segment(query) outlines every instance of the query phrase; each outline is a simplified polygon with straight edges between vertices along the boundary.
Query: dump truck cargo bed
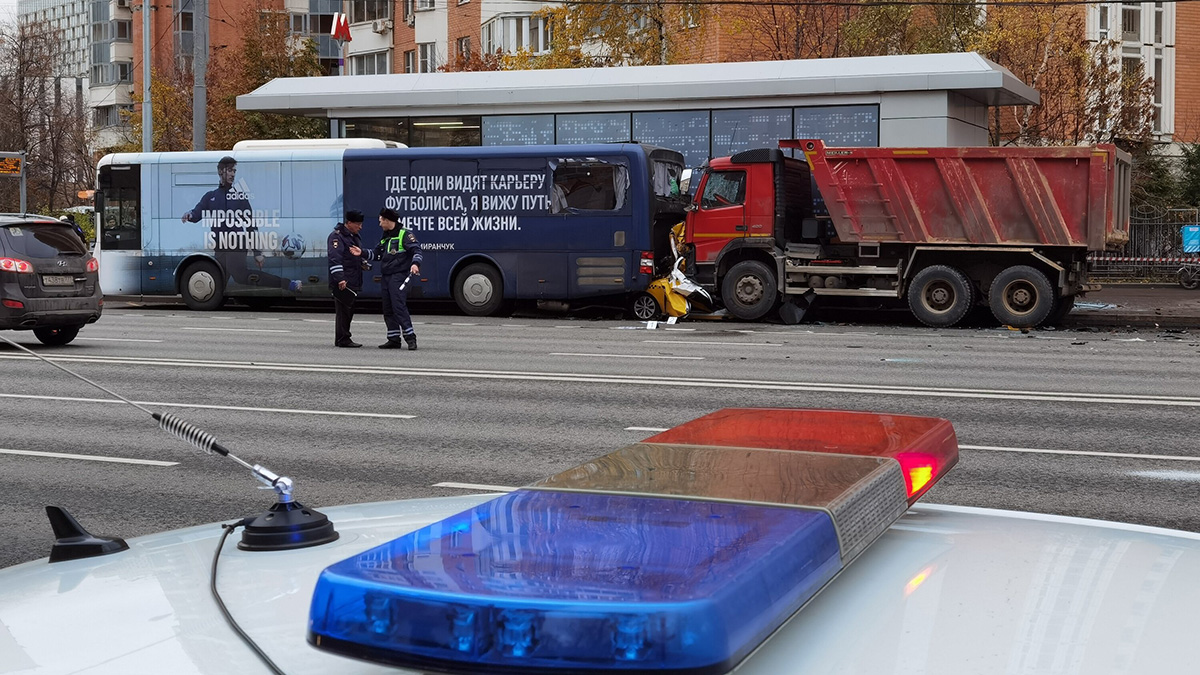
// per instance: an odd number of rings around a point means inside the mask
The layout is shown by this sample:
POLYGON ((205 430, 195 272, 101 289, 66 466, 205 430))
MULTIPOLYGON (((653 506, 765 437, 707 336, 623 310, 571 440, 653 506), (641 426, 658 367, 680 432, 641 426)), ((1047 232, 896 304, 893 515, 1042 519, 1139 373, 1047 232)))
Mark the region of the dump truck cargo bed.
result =
POLYGON ((1083 147, 829 148, 818 140, 782 140, 779 146, 803 151, 841 242, 862 242, 964 245, 1085 247, 1090 251, 1102 251, 1120 247, 1128 238, 1131 156, 1110 144, 1083 147))

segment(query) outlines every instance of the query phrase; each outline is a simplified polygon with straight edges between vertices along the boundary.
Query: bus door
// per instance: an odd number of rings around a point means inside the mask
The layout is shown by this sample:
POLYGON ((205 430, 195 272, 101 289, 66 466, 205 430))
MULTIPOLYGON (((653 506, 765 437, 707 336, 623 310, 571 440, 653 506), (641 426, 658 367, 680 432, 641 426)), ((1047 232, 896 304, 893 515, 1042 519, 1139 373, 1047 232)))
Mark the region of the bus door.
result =
POLYGON ((629 291, 631 279, 638 271, 630 254, 630 245, 649 237, 641 237, 630 229, 637 221, 629 216, 632 212, 629 167, 623 158, 561 158, 553 168, 554 184, 551 199, 551 211, 565 215, 568 243, 569 298, 617 294, 629 291))
POLYGON ((267 225, 275 225, 278 242, 277 253, 283 277, 301 281, 304 287, 303 295, 322 295, 326 293, 329 278, 326 242, 336 223, 344 220, 342 188, 342 164, 336 160, 299 160, 281 163, 282 191, 280 218, 275 219, 273 213, 264 215, 267 225))
POLYGON ((95 194, 95 212, 98 219, 96 253, 100 266, 99 270, 101 289, 106 294, 142 294, 143 251, 141 200, 141 165, 105 165, 98 169, 98 189, 95 194))

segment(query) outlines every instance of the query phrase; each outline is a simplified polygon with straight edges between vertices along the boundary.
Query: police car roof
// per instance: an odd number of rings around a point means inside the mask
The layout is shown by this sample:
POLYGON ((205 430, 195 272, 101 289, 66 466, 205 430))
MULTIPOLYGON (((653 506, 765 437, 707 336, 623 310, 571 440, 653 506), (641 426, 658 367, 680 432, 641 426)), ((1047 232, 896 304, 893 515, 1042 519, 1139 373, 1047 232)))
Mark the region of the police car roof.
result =
MULTIPOLYGON (((912 672, 916 673, 1103 672, 1157 673, 1184 672, 1194 667, 1193 634, 1200 618, 1200 535, 1132 525, 984 509, 918 504, 741 665, 738 674, 912 672)), ((263 666, 221 618, 206 588, 219 528, 210 525, 130 539, 131 550, 116 555, 49 564, 44 559, 0 570, 0 658, 7 672, 54 673, 88 671, 202 673, 259 672, 263 666)), ((228 544, 222 557, 219 585, 232 614, 286 673, 372 673, 397 671, 319 651, 304 641, 312 590, 323 567, 494 497, 479 495, 324 508, 341 533, 339 541, 319 547, 264 554, 243 552, 228 544)))

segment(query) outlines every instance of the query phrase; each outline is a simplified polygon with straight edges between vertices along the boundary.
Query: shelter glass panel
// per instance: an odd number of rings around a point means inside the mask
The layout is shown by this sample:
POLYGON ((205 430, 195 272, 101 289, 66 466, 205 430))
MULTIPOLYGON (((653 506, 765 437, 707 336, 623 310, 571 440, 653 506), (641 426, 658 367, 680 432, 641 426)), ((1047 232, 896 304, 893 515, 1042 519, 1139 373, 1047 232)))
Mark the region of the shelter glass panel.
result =
POLYGON ((849 146, 874 147, 879 145, 879 109, 877 105, 860 105, 856 106, 829 106, 794 108, 794 129, 793 138, 809 138, 820 139, 830 146, 849 146))
POLYGON ((632 139, 630 113, 597 113, 593 114, 561 114, 556 116, 556 142, 560 144, 575 144, 621 142, 628 142, 632 139))
POLYGON ((778 109, 763 108, 756 109, 714 110, 712 114, 712 155, 717 157, 731 155, 741 151, 756 148, 778 148, 778 140, 790 137, 793 131, 792 108, 778 109))
POLYGON ((482 117, 482 146, 512 146, 554 144, 555 127, 554 114, 545 115, 524 115, 492 116, 482 117))
POLYGON ((688 167, 699 167, 709 158, 710 114, 706 109, 701 111, 675 111, 641 112, 633 113, 633 138, 636 142, 647 143, 676 150, 683 153, 688 167))

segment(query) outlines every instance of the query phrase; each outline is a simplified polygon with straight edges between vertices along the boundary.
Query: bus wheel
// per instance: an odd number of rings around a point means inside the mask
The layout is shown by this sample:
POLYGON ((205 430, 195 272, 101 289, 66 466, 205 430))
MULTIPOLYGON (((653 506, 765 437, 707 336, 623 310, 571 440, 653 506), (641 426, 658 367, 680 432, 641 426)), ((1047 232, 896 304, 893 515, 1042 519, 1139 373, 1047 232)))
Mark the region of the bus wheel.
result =
POLYGON ((950 327, 962 320, 972 306, 972 287, 966 276, 960 270, 944 265, 932 265, 917 272, 909 286, 908 301, 911 312, 920 322, 933 327, 950 327))
POLYGON ((472 263, 463 268, 456 277, 453 292, 455 301, 461 311, 469 316, 489 316, 498 312, 503 302, 503 285, 498 271, 491 265, 484 263, 472 263))
POLYGON ((207 311, 218 309, 224 303, 224 279, 217 265, 209 261, 197 261, 187 266, 183 272, 181 288, 183 300, 190 310, 207 311))
POLYGON ((632 318, 641 321, 648 321, 656 319, 661 315, 661 310, 656 299, 648 292, 643 291, 635 294, 631 299, 629 305, 629 313, 632 318))
POLYGON ((733 265, 723 278, 721 286, 722 300, 729 313, 736 318, 749 321, 758 319, 765 315, 774 307, 778 292, 775 276, 767 265, 755 260, 744 260, 733 265))
POLYGON ((1046 276, 1038 270, 1030 266, 1019 265, 1008 268, 999 273, 994 280, 989 293, 989 304, 996 319, 1004 324, 1019 328, 1031 328, 1043 323, 1054 309, 1055 297, 1054 290, 1046 276))
POLYGON ((62 326, 64 327, 46 328, 37 328, 33 329, 34 334, 37 339, 45 345, 50 346, 60 346, 68 344, 75 339, 82 326, 62 326))

